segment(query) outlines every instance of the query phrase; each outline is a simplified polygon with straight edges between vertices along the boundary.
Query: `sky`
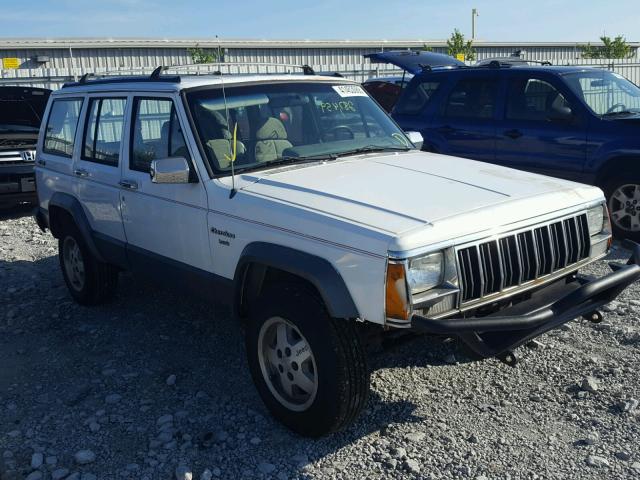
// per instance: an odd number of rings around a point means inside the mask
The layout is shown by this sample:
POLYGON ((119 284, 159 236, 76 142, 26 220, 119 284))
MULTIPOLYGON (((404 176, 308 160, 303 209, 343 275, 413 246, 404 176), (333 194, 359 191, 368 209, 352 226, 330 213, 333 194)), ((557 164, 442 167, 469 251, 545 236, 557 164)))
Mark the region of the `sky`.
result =
POLYGON ((569 0, 563 1, 541 0, 474 0, 408 0, 402 1, 384 0, 77 0, 0 0, 0 37, 34 37, 38 38, 79 37, 213 38, 217 35, 223 39, 398 39, 443 40, 456 28, 469 37, 471 33, 471 8, 478 8, 476 39, 489 41, 548 41, 595 42, 603 33, 610 36, 623 35, 630 41, 640 41, 640 0, 569 0))

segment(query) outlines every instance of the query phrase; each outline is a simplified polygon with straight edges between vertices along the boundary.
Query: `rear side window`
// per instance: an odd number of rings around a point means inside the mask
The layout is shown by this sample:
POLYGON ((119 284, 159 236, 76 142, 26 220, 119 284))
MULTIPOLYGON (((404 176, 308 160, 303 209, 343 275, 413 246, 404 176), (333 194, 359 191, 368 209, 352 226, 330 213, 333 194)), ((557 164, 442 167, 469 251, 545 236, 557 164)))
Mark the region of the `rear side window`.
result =
POLYGON ((132 141, 130 160, 130 169, 149 173, 151 160, 171 157, 183 157, 189 162, 190 158, 172 99, 146 98, 136 98, 134 103, 132 141))
POLYGON ((423 81, 425 82, 414 83, 409 85, 404 95, 402 95, 395 108, 395 113, 402 114, 419 114, 427 106, 433 95, 438 89, 441 83, 437 81, 423 81))
POLYGON ((496 97, 496 82, 490 79, 472 78, 460 80, 450 94, 445 105, 443 113, 445 117, 462 118, 466 118, 489 119, 493 117, 496 97))
POLYGON ((506 113, 506 118, 514 120, 534 121, 545 122, 558 110, 562 108, 570 107, 564 96, 553 86, 542 80, 533 78, 531 79, 515 79, 510 82, 507 100, 506 113))
POLYGON ((84 136, 83 159, 112 166, 118 166, 124 122, 124 113, 126 105, 126 98, 92 98, 88 110, 86 126, 84 136))
POLYGON ((75 135, 82 103, 82 99, 60 99, 53 101, 46 127, 43 151, 46 153, 71 158, 73 153, 75 135))

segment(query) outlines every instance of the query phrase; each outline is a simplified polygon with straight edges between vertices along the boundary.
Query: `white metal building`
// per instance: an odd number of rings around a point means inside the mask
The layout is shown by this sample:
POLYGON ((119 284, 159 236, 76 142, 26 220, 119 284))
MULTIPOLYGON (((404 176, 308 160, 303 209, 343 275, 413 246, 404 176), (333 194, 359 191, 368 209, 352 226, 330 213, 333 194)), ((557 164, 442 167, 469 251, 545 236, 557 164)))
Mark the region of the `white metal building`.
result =
MULTIPOLYGON (((336 71, 363 79, 384 67, 372 65, 362 56, 367 53, 393 49, 420 49, 427 46, 438 52, 446 53, 446 42, 429 40, 325 40, 224 40, 219 42, 214 39, 116 39, 106 38, 84 39, 0 39, 0 67, 14 67, 0 69, 0 77, 6 81, 47 84, 55 88, 63 82, 88 72, 100 73, 108 71, 139 69, 150 71, 157 66, 185 65, 193 62, 187 50, 196 46, 205 50, 216 52, 220 49, 226 62, 272 62, 303 65, 308 64, 318 71, 336 71)), ((519 49, 526 59, 562 64, 582 63, 580 46, 586 43, 511 42, 507 43, 475 41, 474 45, 479 60, 492 57, 507 56, 519 49)), ((621 63, 640 63, 639 49, 640 43, 631 43, 634 53, 634 57, 621 63)))

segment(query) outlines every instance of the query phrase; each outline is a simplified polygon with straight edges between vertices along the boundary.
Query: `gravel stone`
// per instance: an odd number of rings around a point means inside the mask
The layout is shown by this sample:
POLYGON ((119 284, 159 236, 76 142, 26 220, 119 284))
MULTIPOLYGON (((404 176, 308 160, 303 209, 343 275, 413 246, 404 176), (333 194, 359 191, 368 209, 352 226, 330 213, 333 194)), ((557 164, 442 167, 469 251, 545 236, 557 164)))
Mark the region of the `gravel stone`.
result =
POLYGON ((607 459, 603 457, 595 455, 591 455, 587 457, 586 462, 590 467, 601 468, 605 468, 610 466, 610 465, 607 459))
POLYGON ((616 458, 623 461, 629 461, 631 458, 631 454, 625 451, 619 451, 615 453, 616 458))
POLYGON ((113 394, 111 394, 105 397, 105 403, 110 404, 114 404, 120 402, 120 401, 122 398, 123 397, 119 394, 115 393, 113 394))
POLYGON ((38 452, 39 453, 34 453, 31 458, 31 462, 30 465, 33 470, 40 468, 43 465, 44 461, 44 457, 42 453, 38 452))
POLYGON ((599 389, 599 384, 597 380, 593 377, 589 376, 589 377, 584 378, 581 385, 582 390, 585 391, 592 393, 596 393, 599 389))
POLYGON ((176 480, 192 480, 193 476, 193 475, 190 468, 185 466, 180 466, 176 468, 175 472, 175 476, 176 480))
POLYGON ((413 432, 406 434, 404 437, 405 440, 409 442, 414 442, 418 443, 424 441, 425 437, 426 439, 426 434, 421 432, 413 432))
POLYGON ((172 374, 166 380, 166 384, 169 386, 174 386, 176 382, 176 375, 172 374))
POLYGON ((42 472, 36 470, 36 471, 31 472, 30 474, 25 477, 25 480, 41 480, 43 479, 43 475, 42 472))
POLYGON ((85 465, 91 463, 95 461, 96 457, 95 453, 91 450, 85 449, 86 450, 81 450, 75 453, 74 458, 78 465, 85 465))
POLYGON ((52 480, 60 480, 68 476, 69 474, 69 470, 65 468, 55 469, 51 474, 51 476, 52 480))
POLYGON ((276 466, 270 463, 262 462, 260 463, 259 463, 257 467, 260 472, 265 475, 266 475, 270 474, 274 472, 276 468, 276 466))
POLYGON ((416 474, 420 473, 420 466, 418 462, 416 460, 412 459, 406 459, 403 465, 404 465, 405 469, 412 473, 416 474))

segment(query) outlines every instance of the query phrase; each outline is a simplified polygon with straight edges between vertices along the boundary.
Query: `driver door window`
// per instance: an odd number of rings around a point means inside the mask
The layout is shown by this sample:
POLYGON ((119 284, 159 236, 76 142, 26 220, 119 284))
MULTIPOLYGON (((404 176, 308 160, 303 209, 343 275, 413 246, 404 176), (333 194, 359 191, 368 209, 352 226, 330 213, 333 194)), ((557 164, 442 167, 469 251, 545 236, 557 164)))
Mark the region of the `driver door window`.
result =
POLYGON ((168 99, 148 98, 135 98, 132 130, 132 140, 130 158, 130 169, 148 173, 152 160, 170 157, 183 157, 189 162, 190 158, 172 100, 168 99))
POLYGON ((510 82, 507 99, 506 114, 506 118, 510 120, 516 120, 540 122, 546 122, 556 117, 568 108, 570 110, 570 106, 565 98, 554 86, 547 82, 539 79, 532 78, 528 79, 515 79, 510 82))

